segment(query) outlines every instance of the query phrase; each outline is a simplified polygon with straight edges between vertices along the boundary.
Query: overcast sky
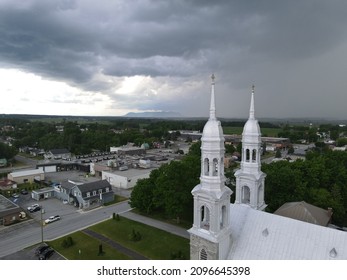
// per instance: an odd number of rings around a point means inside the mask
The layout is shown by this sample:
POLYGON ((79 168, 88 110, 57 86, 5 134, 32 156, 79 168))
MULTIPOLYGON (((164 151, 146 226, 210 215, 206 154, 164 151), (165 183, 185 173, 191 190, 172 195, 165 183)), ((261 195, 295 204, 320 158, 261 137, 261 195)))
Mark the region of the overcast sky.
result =
POLYGON ((276 117, 314 117, 347 119, 347 1, 332 0, 268 1, 252 0, 226 1, 184 0, 97 0, 0 0, 0 113, 119 116, 128 112, 157 111, 176 111, 187 117, 208 117, 209 111, 211 73, 216 75, 216 95, 217 117, 244 118, 248 115, 251 87, 255 84, 255 109, 257 118, 276 117))

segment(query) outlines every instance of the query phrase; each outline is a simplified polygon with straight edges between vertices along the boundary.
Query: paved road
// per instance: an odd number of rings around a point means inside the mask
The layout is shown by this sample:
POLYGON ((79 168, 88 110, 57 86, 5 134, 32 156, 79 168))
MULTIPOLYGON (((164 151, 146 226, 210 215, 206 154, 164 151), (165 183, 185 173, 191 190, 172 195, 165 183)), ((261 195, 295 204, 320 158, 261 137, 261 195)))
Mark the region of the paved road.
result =
MULTIPOLYGON (((40 213, 35 213, 32 220, 18 224, 9 227, 5 227, 0 230, 0 258, 14 253, 28 247, 41 242, 43 233, 43 239, 46 241, 52 240, 79 230, 83 229, 107 219, 111 218, 113 213, 117 213, 127 218, 149 225, 186 238, 189 238, 189 234, 185 229, 130 212, 131 209, 127 201, 113 205, 99 208, 85 212, 80 210, 63 215, 61 220, 44 226, 42 233, 39 221, 40 221, 40 213)), ((47 200, 46 203, 52 204, 52 200, 47 200)), ((55 209, 51 205, 51 209, 55 209)), ((56 201, 58 203, 62 202, 56 201)))
MULTIPOLYGON (((65 215, 61 220, 44 226, 43 229, 43 236, 44 240, 52 240, 87 227, 110 218, 113 213, 120 213, 131 210, 127 202, 123 202, 118 204, 100 208, 89 211, 88 212, 78 211, 70 215, 65 215)), ((42 238, 40 223, 36 220, 40 214, 36 214, 32 220, 8 227, 3 228, 0 232, 0 257, 8 255, 40 242, 42 238)))

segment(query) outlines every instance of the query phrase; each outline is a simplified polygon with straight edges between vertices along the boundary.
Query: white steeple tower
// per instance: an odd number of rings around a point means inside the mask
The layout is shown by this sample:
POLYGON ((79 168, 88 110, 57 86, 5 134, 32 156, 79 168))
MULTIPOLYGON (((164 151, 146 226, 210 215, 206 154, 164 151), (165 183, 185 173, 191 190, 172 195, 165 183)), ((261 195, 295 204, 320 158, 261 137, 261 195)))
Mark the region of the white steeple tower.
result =
POLYGON ((249 205, 253 208, 259 210, 265 209, 266 205, 264 201, 264 183, 266 174, 261 171, 261 160, 260 156, 261 152, 261 134, 258 122, 255 118, 254 103, 254 84, 252 90, 249 118, 244 127, 242 137, 242 155, 241 168, 235 172, 236 182, 236 196, 235 203, 240 203, 249 205))
POLYGON ((215 76, 212 74, 211 91, 210 116, 204 127, 201 142, 201 167, 200 184, 195 187, 192 191, 194 198, 194 217, 193 226, 189 231, 191 238, 191 259, 225 259, 231 245, 230 224, 230 196, 232 192, 229 188, 225 186, 224 165, 224 155, 225 151, 223 131, 220 122, 216 119, 215 96, 214 88, 215 84, 215 76))

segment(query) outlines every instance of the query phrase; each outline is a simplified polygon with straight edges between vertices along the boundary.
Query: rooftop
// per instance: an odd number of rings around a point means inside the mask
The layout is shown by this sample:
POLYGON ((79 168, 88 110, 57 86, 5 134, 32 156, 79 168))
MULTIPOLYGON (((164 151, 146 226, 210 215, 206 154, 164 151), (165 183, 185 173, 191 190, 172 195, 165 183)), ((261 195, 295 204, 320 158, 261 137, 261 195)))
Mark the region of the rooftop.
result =
POLYGON ((5 197, 1 195, 0 196, 0 212, 1 212, 14 209, 18 209, 20 207, 5 197))
POLYGON ((253 260, 257 259, 270 260, 300 260, 307 259, 314 260, 347 259, 347 233, 342 231, 300 221, 260 211, 255 210, 248 206, 241 204, 231 204, 230 211, 230 218, 232 222, 232 228, 233 244, 229 254, 229 259, 235 259, 239 260, 244 259, 253 260))

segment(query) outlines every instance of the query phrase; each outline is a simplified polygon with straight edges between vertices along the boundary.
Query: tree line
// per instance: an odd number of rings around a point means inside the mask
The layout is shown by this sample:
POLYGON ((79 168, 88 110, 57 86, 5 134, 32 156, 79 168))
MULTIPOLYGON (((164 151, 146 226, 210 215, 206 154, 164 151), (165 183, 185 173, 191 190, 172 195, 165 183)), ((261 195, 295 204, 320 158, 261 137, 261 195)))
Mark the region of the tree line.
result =
MULTIPOLYGON (((262 169, 267 175, 265 182, 265 200, 268 205, 266 211, 272 213, 282 205, 287 202, 303 201, 325 209, 333 208, 333 223, 340 226, 346 226, 347 194, 347 152, 327 150, 323 152, 311 152, 307 154, 306 160, 298 160, 293 162, 285 161, 280 161, 262 165, 262 169)), ((193 204, 192 189, 199 183, 200 169, 200 143, 194 143, 189 153, 180 163, 175 161, 164 165, 156 170, 152 171, 149 178, 139 180, 135 186, 131 195, 130 202, 131 206, 146 214, 164 213, 166 218, 182 218, 192 222, 193 204)), ((228 169, 225 173, 229 187, 234 191, 231 201, 233 203, 235 199, 235 184, 234 169, 228 169)))

